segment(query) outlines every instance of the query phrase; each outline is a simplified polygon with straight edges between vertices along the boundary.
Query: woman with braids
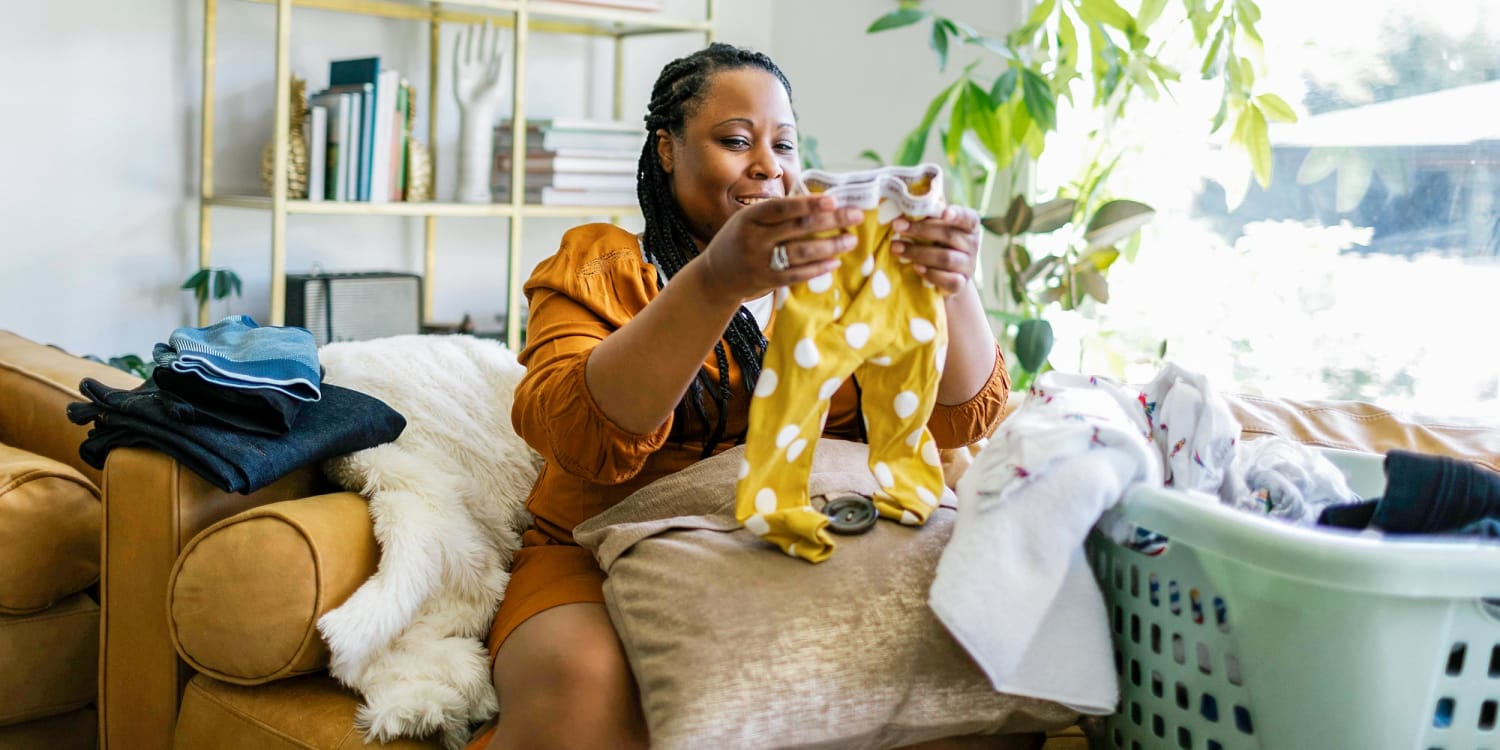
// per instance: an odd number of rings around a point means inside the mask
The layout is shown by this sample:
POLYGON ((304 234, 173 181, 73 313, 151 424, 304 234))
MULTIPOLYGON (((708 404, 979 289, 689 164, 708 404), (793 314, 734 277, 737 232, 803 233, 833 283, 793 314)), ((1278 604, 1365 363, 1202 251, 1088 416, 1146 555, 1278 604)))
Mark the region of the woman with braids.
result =
MULTIPOLYGON (((517 430, 546 460, 528 501, 536 526, 526 532, 489 639, 501 711, 497 728, 470 748, 518 749, 647 747, 646 729, 627 661, 603 603, 603 571, 571 535, 575 526, 651 482, 743 441, 775 289, 829 272, 854 244, 850 236, 814 240, 812 233, 858 224, 858 209, 835 210, 829 196, 788 196, 800 169, 790 83, 766 55, 717 44, 666 65, 652 91, 638 171, 638 197, 646 222, 642 236, 602 223, 567 231, 558 252, 538 266, 524 288, 530 304, 527 345, 519 357, 528 370, 516 393, 513 419, 517 430)), ((897 230, 925 244, 895 243, 923 276, 945 292, 951 344, 929 428, 941 447, 965 446, 991 430, 1001 417, 1009 382, 971 281, 978 244, 978 219, 972 211, 954 208, 939 219, 897 224, 897 230)), ((825 436, 860 439, 857 384, 847 382, 833 398, 825 436)), ((928 747, 991 747, 995 737, 953 741, 928 747)))

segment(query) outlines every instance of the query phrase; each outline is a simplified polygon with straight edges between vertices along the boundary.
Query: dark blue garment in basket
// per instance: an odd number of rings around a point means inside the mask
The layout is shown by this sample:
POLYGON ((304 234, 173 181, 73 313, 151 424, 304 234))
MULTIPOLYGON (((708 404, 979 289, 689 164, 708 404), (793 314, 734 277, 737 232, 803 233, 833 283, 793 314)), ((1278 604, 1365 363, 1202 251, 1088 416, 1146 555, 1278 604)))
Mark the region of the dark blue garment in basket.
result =
POLYGON ((102 470, 107 453, 116 447, 137 446, 153 448, 167 454, 223 490, 249 494, 300 467, 395 440, 405 428, 406 419, 379 399, 345 388, 323 383, 321 400, 305 404, 288 433, 275 436, 242 431, 210 423, 183 422, 152 384, 125 391, 85 378, 79 389, 89 400, 68 405, 68 419, 77 424, 95 423, 79 450, 83 461, 102 470))

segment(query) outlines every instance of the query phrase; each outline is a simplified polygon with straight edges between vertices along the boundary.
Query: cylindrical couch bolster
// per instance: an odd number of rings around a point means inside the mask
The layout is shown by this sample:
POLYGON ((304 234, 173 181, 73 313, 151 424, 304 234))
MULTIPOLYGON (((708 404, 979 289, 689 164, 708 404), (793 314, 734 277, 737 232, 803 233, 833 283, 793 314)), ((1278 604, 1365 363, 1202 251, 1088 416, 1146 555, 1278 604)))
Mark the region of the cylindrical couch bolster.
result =
POLYGON ((170 581, 168 602, 170 635, 181 658, 198 671, 228 683, 254 685, 324 669, 330 655, 315 626, 319 617, 340 605, 377 570, 379 551, 365 499, 354 493, 340 492, 265 505, 230 517, 204 530, 190 542, 176 561, 170 581))

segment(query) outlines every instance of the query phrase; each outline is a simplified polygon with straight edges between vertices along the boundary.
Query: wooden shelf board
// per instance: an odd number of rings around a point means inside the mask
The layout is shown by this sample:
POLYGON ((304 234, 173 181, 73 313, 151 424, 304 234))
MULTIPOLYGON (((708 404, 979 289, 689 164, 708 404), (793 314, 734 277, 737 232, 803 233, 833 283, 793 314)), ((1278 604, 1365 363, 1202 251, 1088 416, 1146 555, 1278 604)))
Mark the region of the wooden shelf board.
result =
MULTIPOLYGON (((518 214, 517 208, 509 203, 473 204, 464 203, 410 202, 373 203, 352 201, 321 201, 291 200, 287 203, 287 214, 300 214, 386 216, 510 217, 518 214)), ((526 217, 577 217, 638 215, 641 211, 635 206, 566 206, 527 204, 519 207, 519 215, 526 217)), ((204 199, 209 205, 267 211, 271 210, 271 199, 266 196, 222 195, 204 199)))
MULTIPOLYGON (((634 36, 659 33, 706 32, 712 26, 707 20, 676 18, 655 13, 543 0, 536 0, 526 5, 532 16, 530 27, 535 32, 613 36, 634 36)), ((520 0, 446 0, 440 4, 423 0, 291 0, 296 7, 411 20, 436 20, 447 23, 489 23, 506 27, 514 26, 514 15, 520 8, 520 0)), ((258 3, 275 4, 275 0, 251 0, 258 3)))

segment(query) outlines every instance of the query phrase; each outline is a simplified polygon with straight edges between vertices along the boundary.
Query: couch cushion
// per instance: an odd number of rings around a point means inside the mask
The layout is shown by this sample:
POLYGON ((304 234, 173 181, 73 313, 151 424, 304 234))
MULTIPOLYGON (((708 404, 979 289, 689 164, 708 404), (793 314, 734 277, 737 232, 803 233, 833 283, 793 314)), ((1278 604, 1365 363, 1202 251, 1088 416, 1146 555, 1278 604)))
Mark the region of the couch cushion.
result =
POLYGON ((99 579, 101 512, 98 489, 75 469, 53 460, 0 443, 0 614, 21 614, 43 610, 60 599, 81 590, 99 579))
POLYGON ((357 695, 342 689, 327 673, 284 680, 272 685, 249 687, 228 684, 197 674, 186 687, 176 727, 174 747, 187 749, 210 748, 217 750, 349 750, 375 748, 386 750, 439 750, 443 745, 435 738, 427 740, 404 739, 366 744, 354 724, 359 702, 357 695))
POLYGON ((85 594, 79 593, 40 613, 16 616, 0 615, 0 678, 0 727, 63 713, 85 706, 94 700, 97 684, 99 606, 85 594))
POLYGON ((1461 457, 1500 471, 1500 422, 1493 420, 1437 417, 1413 413, 1394 412, 1367 402, 1300 400, 1236 394, 1226 398, 1247 439, 1265 436, 1278 436, 1297 442, 1326 447, 1383 454, 1397 448, 1430 454, 1461 457))
POLYGON ((98 743, 96 712, 89 707, 67 713, 16 725, 0 727, 0 750, 36 750, 41 747, 50 750, 94 750, 98 743))
MULTIPOLYGON (((813 566, 766 545, 734 521, 734 486, 744 448, 739 447, 660 480, 576 528, 574 537, 593 550, 608 574, 603 592, 639 686, 653 748, 755 747, 767 738, 795 738, 802 749, 888 747, 965 734, 1038 731, 1071 725, 1078 714, 1056 703, 998 693, 927 607, 927 593, 955 517, 951 504, 939 507, 919 530, 883 520, 861 536, 840 537, 831 559, 813 566)), ((864 445, 824 439, 815 448, 809 490, 813 495, 876 492, 864 445)))
POLYGON ((325 669, 330 655, 315 626, 318 618, 341 603, 375 571, 379 556, 365 499, 347 491, 276 503, 245 511, 209 527, 190 541, 177 560, 169 585, 169 625, 173 642, 183 659, 199 671, 229 682, 252 685, 325 669))

